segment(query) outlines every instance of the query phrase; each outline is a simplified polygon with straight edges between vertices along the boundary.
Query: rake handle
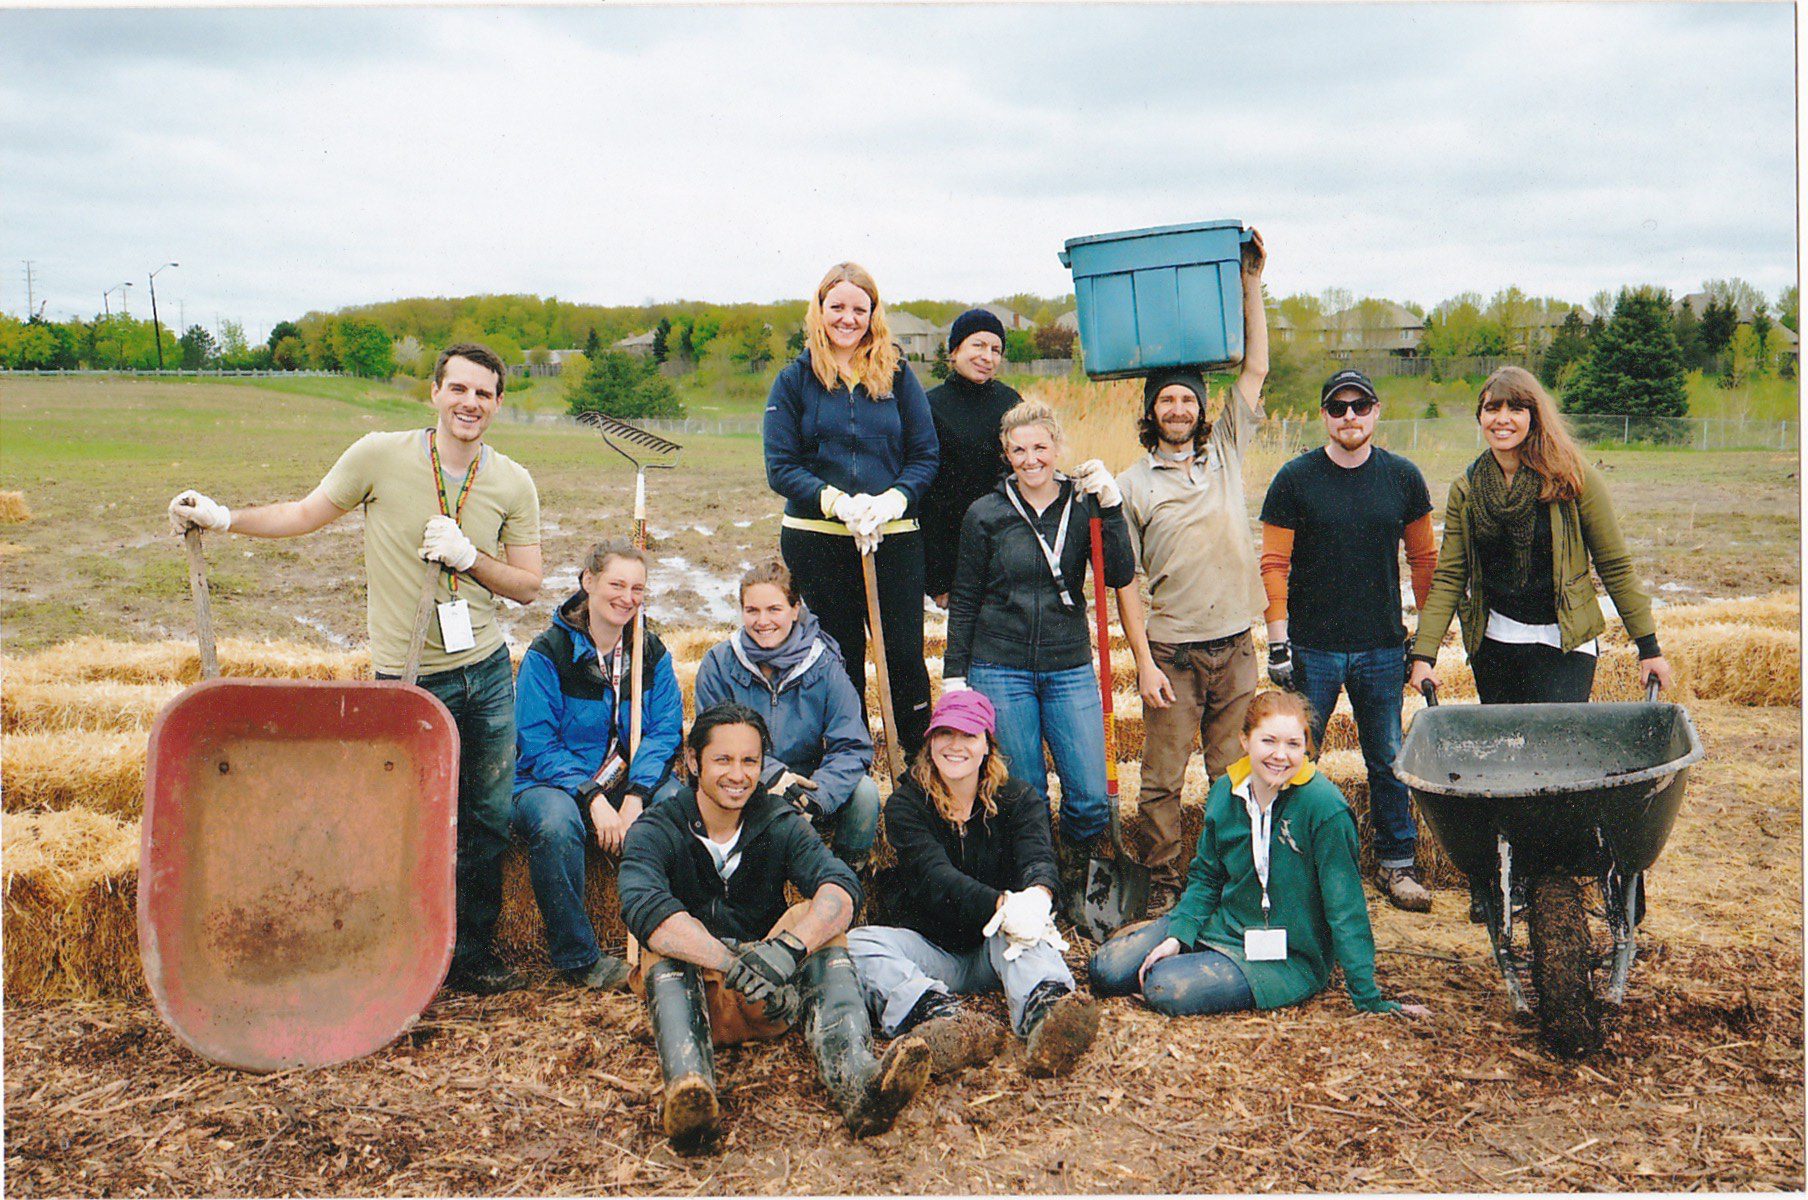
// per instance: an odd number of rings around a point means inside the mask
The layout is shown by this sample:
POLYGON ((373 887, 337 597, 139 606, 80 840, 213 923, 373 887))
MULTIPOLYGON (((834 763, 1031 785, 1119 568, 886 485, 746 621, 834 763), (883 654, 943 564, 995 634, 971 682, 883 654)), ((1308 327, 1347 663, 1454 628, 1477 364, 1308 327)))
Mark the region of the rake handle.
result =
POLYGON ((1122 839, 1119 798, 1112 674, 1101 517, 1095 513, 1089 519, 1089 534, 1094 593, 1094 613, 1099 659, 1099 681, 1104 730, 1109 832, 1114 850, 1120 858, 1126 857, 1122 839))
POLYGON ((882 723, 887 748, 886 763, 894 788, 902 773, 901 752, 893 707, 873 555, 861 553, 860 558, 868 615, 868 640, 873 650, 882 723))
POLYGON ((184 533, 184 541, 188 559, 190 588, 196 612, 196 623, 202 679, 212 679, 220 676, 207 575, 207 566, 202 547, 202 535, 199 528, 190 526, 184 533))
MULTIPOLYGON (((634 639, 630 669, 630 726, 627 760, 631 767, 642 737, 644 680, 643 667, 645 643, 645 607, 644 603, 637 609, 634 621, 634 639)), ((645 467, 636 463, 635 503, 634 514, 636 549, 646 550, 646 532, 645 467)))

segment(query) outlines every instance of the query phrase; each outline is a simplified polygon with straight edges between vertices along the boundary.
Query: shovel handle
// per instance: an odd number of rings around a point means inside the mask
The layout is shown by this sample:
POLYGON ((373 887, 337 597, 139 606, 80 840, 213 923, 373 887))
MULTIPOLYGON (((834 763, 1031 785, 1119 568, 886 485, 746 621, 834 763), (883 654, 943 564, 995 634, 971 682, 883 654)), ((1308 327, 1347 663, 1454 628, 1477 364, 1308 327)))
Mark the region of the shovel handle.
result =
POLYGON ((217 678, 220 674, 211 609, 206 560, 202 548, 202 535, 199 528, 190 526, 183 535, 188 559, 190 586, 196 613, 197 638, 203 679, 217 678))
POLYGON ((430 618, 433 610, 437 584, 441 566, 438 562, 428 562, 426 577, 419 596, 410 643, 401 679, 405 684, 414 685, 418 679, 430 618))
POLYGON ((891 695, 888 666, 883 637, 881 614, 873 554, 859 554, 868 615, 868 639, 873 651, 883 729, 887 747, 886 760, 894 788, 902 774, 901 753, 891 695))
POLYGON ((1103 713, 1109 835, 1115 852, 1122 861, 1126 856, 1122 838, 1119 798, 1112 674, 1101 517, 1095 512, 1089 519, 1089 534, 1094 593, 1094 619, 1097 637, 1102 715, 1103 713))

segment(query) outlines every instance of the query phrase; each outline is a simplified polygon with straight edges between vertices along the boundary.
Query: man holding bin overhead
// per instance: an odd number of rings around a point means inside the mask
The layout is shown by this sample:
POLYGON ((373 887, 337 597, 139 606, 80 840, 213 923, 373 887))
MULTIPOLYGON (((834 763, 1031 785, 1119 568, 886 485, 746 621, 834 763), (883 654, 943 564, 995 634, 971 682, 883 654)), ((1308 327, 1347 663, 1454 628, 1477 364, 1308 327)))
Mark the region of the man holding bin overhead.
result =
POLYGON ((1151 599, 1145 637, 1140 613, 1125 611, 1125 634, 1137 655, 1138 684, 1144 707, 1145 746, 1138 808, 1146 817, 1132 839, 1134 853, 1152 872, 1151 916, 1167 912, 1179 897, 1181 879, 1179 812, 1182 788, 1195 734, 1201 736, 1207 771, 1215 778, 1240 757, 1239 733, 1258 680, 1251 628, 1263 608, 1244 490, 1243 459, 1255 427, 1263 417, 1261 389, 1268 370, 1268 339, 1261 278, 1266 256, 1261 236, 1253 228, 1240 260, 1245 354, 1218 421, 1207 419, 1205 382, 1199 371, 1185 368, 1156 371, 1145 380, 1145 407, 1138 436, 1148 454, 1118 477, 1128 523, 1151 599))

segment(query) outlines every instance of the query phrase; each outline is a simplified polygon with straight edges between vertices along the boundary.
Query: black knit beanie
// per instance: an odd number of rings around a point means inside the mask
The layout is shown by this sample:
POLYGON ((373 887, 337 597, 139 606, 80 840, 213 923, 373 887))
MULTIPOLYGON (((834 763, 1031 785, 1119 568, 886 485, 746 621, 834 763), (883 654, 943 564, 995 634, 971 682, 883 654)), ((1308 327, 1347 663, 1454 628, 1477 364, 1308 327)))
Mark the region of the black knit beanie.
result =
POLYGON ((994 313, 982 308, 974 308, 961 313, 952 323, 948 340, 948 351, 952 355, 967 337, 979 332, 990 332, 995 334, 1002 344, 1005 339, 1005 329, 1000 319, 994 313))
POLYGON ((1197 398, 1203 415, 1207 394, 1207 389, 1201 373, 1191 368, 1169 368, 1152 373, 1145 378, 1145 417, 1152 416, 1155 402, 1160 392, 1170 385, 1181 384, 1193 391, 1197 398))

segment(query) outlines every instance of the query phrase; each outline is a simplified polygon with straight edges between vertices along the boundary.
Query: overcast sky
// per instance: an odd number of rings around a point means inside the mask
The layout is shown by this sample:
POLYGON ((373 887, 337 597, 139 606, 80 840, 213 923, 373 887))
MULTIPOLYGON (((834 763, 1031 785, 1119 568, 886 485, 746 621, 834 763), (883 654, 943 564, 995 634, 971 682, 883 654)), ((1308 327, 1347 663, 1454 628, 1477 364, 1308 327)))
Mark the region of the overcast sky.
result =
POLYGON ((145 310, 145 272, 170 259, 182 264, 157 279, 165 319, 243 318, 253 336, 284 316, 399 296, 526 292, 594 303, 799 298, 840 258, 863 261, 891 300, 1070 291, 1055 252, 1073 235, 1231 216, 1264 230, 1276 294, 1336 287, 1428 305, 1457 292, 1507 286, 1584 301, 1598 289, 1639 281, 1690 291, 1706 277, 1743 276, 1772 297, 1796 275, 1793 13, 1787 5, 845 7, 840 8, 0 12, 0 310, 25 311, 24 259, 52 316, 97 312, 103 288, 132 279, 132 311, 145 310))

